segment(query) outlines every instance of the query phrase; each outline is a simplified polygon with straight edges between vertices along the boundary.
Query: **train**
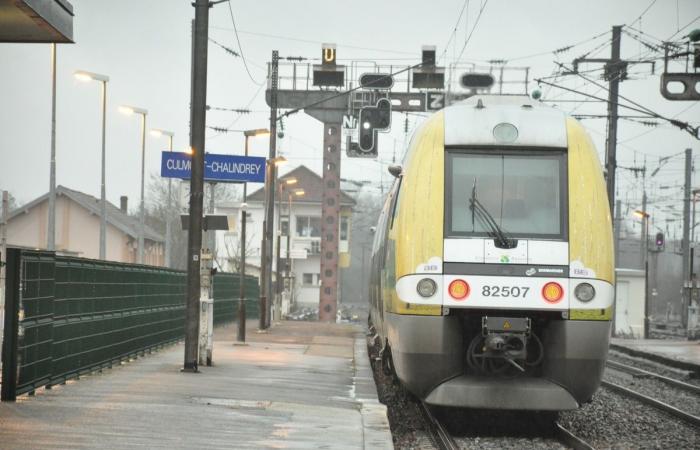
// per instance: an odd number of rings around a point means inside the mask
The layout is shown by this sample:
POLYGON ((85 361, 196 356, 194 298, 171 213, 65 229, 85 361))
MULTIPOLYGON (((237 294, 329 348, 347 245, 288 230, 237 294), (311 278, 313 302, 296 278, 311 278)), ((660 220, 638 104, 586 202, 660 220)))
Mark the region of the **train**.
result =
POLYGON ((614 249, 611 216, 604 175, 596 148, 582 125, 575 119, 526 95, 476 95, 431 114, 413 133, 401 165, 388 167, 395 179, 375 227, 371 258, 369 324, 380 349, 381 366, 422 402, 434 406, 504 410, 562 411, 575 409, 590 401, 600 384, 609 346, 614 294, 614 249))

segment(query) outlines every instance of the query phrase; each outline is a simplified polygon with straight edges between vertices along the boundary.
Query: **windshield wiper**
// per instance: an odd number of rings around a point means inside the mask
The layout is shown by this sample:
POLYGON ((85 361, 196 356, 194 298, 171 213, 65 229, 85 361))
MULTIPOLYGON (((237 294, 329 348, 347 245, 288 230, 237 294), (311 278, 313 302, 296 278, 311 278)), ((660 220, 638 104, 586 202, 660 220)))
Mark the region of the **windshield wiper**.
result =
POLYGON ((498 248, 509 249, 517 247, 517 241, 508 237, 504 231, 499 226, 493 217, 483 205, 476 197, 476 179, 475 177, 472 191, 472 195, 469 201, 469 207, 472 212, 472 225, 474 230, 474 221, 476 216, 486 227, 490 229, 489 235, 493 237, 498 248))

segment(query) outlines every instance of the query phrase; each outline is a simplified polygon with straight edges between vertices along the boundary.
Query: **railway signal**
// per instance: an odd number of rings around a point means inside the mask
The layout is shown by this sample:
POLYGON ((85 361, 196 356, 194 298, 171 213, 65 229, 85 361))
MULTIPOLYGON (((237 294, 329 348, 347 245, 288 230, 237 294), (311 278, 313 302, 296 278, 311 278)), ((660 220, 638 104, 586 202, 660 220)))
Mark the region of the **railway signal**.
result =
POLYGON ((656 235, 655 240, 655 244, 657 248, 658 251, 662 251, 664 249, 665 243, 665 238, 664 233, 660 232, 659 231, 656 235))
POLYGON ((391 124, 391 101, 385 98, 378 100, 375 107, 365 107, 360 110, 359 117, 359 150, 364 153, 377 153, 376 145, 378 142, 378 131, 389 131, 391 124))

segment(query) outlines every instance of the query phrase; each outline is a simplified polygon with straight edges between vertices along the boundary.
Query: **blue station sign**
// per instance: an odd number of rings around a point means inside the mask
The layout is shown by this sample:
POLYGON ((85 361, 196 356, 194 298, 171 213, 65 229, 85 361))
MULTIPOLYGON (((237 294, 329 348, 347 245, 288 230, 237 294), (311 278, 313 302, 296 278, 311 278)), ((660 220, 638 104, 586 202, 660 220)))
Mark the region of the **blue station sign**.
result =
MULTIPOLYGON (((204 180, 214 182, 255 182, 264 183, 265 177, 265 165, 266 161, 264 157, 251 157, 205 153, 204 180)), ((183 152, 162 151, 161 176, 170 178, 191 179, 191 155, 183 152)))

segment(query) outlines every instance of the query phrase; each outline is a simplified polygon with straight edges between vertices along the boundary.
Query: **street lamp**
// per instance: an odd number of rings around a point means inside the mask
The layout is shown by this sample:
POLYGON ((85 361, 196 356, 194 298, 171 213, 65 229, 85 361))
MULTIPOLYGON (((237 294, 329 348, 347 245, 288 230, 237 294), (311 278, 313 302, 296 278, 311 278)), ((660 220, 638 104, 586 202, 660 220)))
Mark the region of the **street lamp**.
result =
POLYGON ((644 338, 649 340, 650 332, 650 321, 649 317, 650 311, 648 288, 649 275, 648 262, 648 227, 650 214, 643 210, 635 210, 633 213, 634 216, 642 220, 643 227, 642 232, 642 237, 644 240, 644 269, 645 273, 644 304, 644 338))
POLYGON ((82 82, 97 81, 101 83, 102 125, 102 148, 101 177, 101 192, 100 215, 99 250, 99 259, 106 260, 106 167, 106 142, 105 138, 106 124, 106 98, 107 82, 110 80, 108 76, 85 71, 76 71, 73 76, 82 82))
POLYGON ((291 267, 290 246, 292 231, 291 223, 292 211, 292 202, 293 196, 301 197, 301 196, 305 195, 304 189, 295 189, 295 190, 288 192, 288 216, 287 221, 288 225, 287 229, 286 256, 285 273, 285 277, 288 281, 290 300, 291 305, 291 295, 292 291, 291 278, 291 267))
MULTIPOLYGON (((277 245, 277 257, 276 261, 277 285, 277 306, 279 307, 280 304, 279 297, 283 289, 282 277, 280 276, 281 272, 280 265, 281 267, 281 210, 282 192, 287 189, 287 186, 295 185, 298 181, 295 177, 286 177, 279 180, 279 188, 277 197, 278 199, 278 216, 277 245)), ((291 226, 288 219, 288 236, 289 234, 289 227, 291 226)), ((287 241, 289 241, 288 237, 287 241)))
MULTIPOLYGON (((165 255, 165 267, 171 267, 171 217, 170 215, 172 211, 172 178, 168 177, 168 183, 166 223, 166 232, 165 255)), ((160 137, 164 136, 168 137, 169 143, 168 150, 172 153, 173 147, 173 140, 174 134, 173 132, 161 129, 151 129, 151 135, 155 137, 160 137)))
MULTIPOLYGON (((240 248, 239 271, 239 292, 238 321, 237 340, 240 342, 245 342, 246 324, 245 291, 246 244, 247 194, 247 182, 243 182, 243 200, 241 206, 241 231, 240 248)), ((270 131, 266 129, 252 129, 243 131, 245 138, 244 154, 247 158, 249 151, 249 138, 252 137, 269 135, 270 131)), ((260 323, 263 324, 264 314, 263 315, 264 299, 261 295, 260 314, 260 323)), ((264 327, 261 324, 260 328, 264 327)))
POLYGON ((143 265, 144 247, 145 217, 145 203, 144 192, 145 170, 145 144, 146 122, 146 117, 149 112, 145 109, 124 105, 119 107, 120 112, 129 115, 137 114, 141 115, 142 133, 141 132, 142 150, 141 181, 140 224, 139 225, 138 248, 138 263, 143 265))

